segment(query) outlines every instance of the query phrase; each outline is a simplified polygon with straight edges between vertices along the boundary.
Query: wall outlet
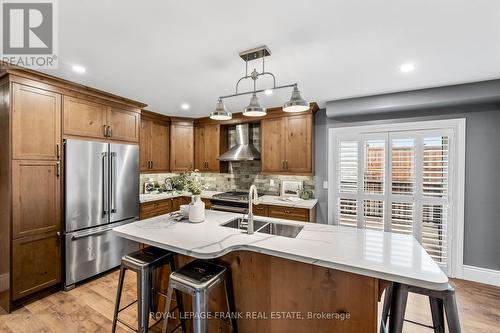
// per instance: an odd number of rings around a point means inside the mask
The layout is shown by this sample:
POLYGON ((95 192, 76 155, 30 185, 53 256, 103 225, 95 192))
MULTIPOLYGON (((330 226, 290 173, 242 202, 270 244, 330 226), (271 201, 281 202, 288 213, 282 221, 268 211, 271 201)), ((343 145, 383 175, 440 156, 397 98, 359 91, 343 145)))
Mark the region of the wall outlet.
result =
POLYGON ((274 179, 270 179, 270 186, 275 186, 275 182, 274 179))
POLYGON ((323 181, 323 186, 322 184, 323 188, 324 189, 326 189, 324 190, 328 189, 328 181, 323 181))

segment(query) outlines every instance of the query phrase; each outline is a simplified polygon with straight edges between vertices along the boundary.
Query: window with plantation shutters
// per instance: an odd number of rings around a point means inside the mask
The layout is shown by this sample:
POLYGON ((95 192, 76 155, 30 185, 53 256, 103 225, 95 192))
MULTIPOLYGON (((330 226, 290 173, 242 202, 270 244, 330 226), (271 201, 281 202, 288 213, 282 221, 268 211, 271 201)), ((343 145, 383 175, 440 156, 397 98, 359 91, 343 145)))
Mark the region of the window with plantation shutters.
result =
POLYGON ((450 155, 453 135, 450 129, 435 129, 407 131, 363 132, 361 126, 359 131, 339 131, 339 134, 333 134, 332 147, 334 167, 333 198, 329 207, 333 207, 333 215, 334 223, 339 225, 413 235, 436 262, 445 268, 449 265, 450 247, 448 228, 452 199, 450 195, 450 155))

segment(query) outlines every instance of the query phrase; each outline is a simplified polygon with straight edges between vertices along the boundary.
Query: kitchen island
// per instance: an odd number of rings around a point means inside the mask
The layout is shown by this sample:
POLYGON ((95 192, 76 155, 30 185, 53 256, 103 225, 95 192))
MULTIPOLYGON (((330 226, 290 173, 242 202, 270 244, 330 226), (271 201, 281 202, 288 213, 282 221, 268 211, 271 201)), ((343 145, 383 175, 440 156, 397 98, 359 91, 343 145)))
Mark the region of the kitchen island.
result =
MULTIPOLYGON (((164 215, 119 227, 113 230, 120 236, 153 246, 179 253, 179 264, 184 264, 193 258, 208 259, 217 258, 231 267, 237 312, 257 313, 256 317, 238 319, 240 332, 377 332, 377 310, 381 281, 390 281, 437 290, 445 290, 449 280, 416 240, 412 236, 335 226, 295 222, 259 217, 258 221, 277 222, 303 227, 295 238, 291 238, 256 232, 251 236, 238 229, 220 226, 239 217, 241 214, 213 211, 206 211, 206 222, 199 224, 173 221, 168 215, 164 215), (272 318, 272 314, 281 313, 300 313, 302 318, 272 318), (342 320, 347 313, 350 319, 342 320), (326 318, 329 314, 338 317, 326 318)), ((224 311, 222 292, 214 293, 211 311, 224 311)), ((210 331, 225 327, 220 321, 211 320, 210 331)))

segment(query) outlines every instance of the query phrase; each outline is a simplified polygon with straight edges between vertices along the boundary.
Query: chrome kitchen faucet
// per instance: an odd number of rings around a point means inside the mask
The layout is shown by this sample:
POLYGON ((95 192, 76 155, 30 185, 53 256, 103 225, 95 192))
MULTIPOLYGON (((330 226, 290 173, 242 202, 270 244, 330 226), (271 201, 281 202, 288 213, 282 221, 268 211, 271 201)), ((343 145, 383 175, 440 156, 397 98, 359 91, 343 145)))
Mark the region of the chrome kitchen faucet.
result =
POLYGON ((258 194, 257 189, 255 185, 251 185, 249 191, 249 196, 248 205, 249 203, 248 210, 248 218, 247 233, 249 234, 253 234, 254 232, 254 225, 253 212, 252 208, 253 204, 257 205, 259 204, 258 199, 258 194))

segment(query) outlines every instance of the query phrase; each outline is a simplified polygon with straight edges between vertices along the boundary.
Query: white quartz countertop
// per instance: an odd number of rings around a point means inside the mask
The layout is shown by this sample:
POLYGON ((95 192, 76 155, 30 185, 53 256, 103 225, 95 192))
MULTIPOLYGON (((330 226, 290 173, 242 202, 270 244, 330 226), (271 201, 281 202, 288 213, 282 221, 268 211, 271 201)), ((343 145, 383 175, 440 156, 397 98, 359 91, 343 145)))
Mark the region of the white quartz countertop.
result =
MULTIPOLYGON (((300 199, 297 201, 293 201, 285 200, 278 196, 268 195, 264 195, 258 198, 261 204, 265 204, 281 206, 301 208, 309 209, 313 209, 317 203, 317 199, 304 200, 300 199)), ((192 194, 188 192, 174 192, 170 193, 140 194, 140 202, 142 203, 155 201, 172 198, 183 196, 189 196, 192 194)), ((202 191, 201 197, 206 199, 210 199, 216 194, 222 193, 223 192, 211 191, 202 191)))
POLYGON ((287 199, 277 196, 268 195, 264 195, 259 198, 259 202, 263 204, 291 207, 310 209, 313 209, 317 203, 317 199, 311 199, 307 200, 299 199, 296 201, 290 201, 287 199))
POLYGON ((271 218, 256 217, 256 220, 285 223, 305 226, 295 239, 261 233, 249 235, 240 230, 221 226, 220 225, 240 216, 242 214, 206 210, 206 222, 195 224, 185 221, 177 222, 172 220, 168 214, 124 225, 113 229, 119 236, 196 258, 205 259, 216 258, 233 251, 244 250, 257 252, 315 265, 436 290, 443 290, 447 288, 448 278, 413 236, 372 230, 363 230, 354 228, 280 220, 271 218))
MULTIPOLYGON (((142 194, 140 194, 140 203, 150 202, 155 201, 172 198, 184 196, 191 196, 191 192, 172 192, 168 193, 164 192, 164 193, 142 194)), ((211 191, 203 191, 201 194, 201 198, 207 199, 211 199, 213 195, 223 192, 211 191)))

